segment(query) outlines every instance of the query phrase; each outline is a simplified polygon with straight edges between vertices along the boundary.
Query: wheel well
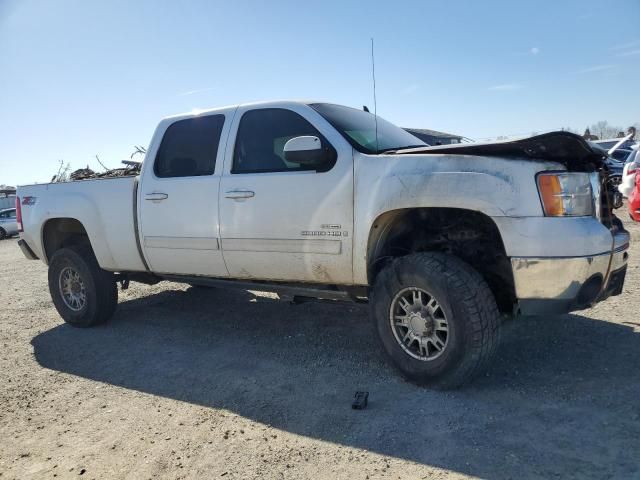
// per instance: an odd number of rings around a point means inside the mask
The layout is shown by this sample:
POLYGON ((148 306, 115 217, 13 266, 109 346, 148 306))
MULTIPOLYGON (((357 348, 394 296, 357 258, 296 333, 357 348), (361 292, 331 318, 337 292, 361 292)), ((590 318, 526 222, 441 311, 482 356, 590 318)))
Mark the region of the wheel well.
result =
POLYGON ((71 218, 58 218, 48 220, 43 227, 43 245, 47 261, 51 258, 56 251, 60 249, 76 245, 87 245, 91 246, 87 232, 82 223, 75 219, 71 218))
POLYGON ((511 313, 516 299, 513 276, 510 261, 506 254, 499 230, 490 217, 477 211, 453 208, 416 208, 390 211, 383 214, 375 220, 370 231, 367 254, 369 284, 372 285, 376 276, 385 265, 394 258, 425 251, 439 251, 455 255, 468 263, 482 275, 493 293, 499 308, 502 312, 511 313))

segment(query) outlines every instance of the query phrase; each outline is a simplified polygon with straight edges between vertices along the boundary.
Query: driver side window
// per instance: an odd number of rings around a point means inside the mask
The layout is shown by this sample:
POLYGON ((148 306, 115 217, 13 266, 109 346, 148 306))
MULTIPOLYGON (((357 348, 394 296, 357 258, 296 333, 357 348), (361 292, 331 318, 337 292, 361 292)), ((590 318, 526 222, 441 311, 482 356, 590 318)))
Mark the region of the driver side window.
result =
MULTIPOLYGON (((320 138, 323 147, 335 151, 318 130, 300 115, 290 110, 277 108, 250 110, 242 116, 239 126, 235 146, 231 174, 314 170, 318 168, 287 161, 284 154, 284 147, 287 141, 294 137, 311 135, 320 138)), ((321 170, 325 171, 331 168, 335 162, 335 155, 333 155, 333 162, 321 170)))

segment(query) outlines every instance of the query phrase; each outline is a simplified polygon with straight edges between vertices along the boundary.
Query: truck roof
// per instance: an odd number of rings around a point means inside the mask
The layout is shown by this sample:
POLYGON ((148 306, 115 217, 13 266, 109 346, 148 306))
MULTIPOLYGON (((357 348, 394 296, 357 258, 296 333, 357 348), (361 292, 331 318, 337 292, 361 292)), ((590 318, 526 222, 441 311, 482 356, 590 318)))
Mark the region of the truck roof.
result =
POLYGON ((190 118, 205 114, 210 114, 222 111, 235 109, 239 107, 252 106, 271 107, 278 108, 288 107, 294 105, 308 105, 314 103, 323 103, 316 100, 290 100, 284 99, 282 100, 270 100, 264 101, 248 102, 212 108, 194 109, 189 112, 173 115, 164 118, 163 120, 183 118, 190 118))

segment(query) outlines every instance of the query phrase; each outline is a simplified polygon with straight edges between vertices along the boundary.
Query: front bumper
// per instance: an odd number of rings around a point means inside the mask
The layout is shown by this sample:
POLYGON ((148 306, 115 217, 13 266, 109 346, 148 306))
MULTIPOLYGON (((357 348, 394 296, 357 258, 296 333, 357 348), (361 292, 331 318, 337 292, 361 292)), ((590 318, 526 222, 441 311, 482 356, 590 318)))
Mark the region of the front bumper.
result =
POLYGON ((587 256, 565 257, 512 257, 511 261, 516 293, 518 300, 516 312, 524 315, 555 314, 565 313, 586 308, 613 295, 619 295, 622 291, 627 266, 629 242, 629 233, 621 229, 614 236, 613 254, 611 251, 587 256))

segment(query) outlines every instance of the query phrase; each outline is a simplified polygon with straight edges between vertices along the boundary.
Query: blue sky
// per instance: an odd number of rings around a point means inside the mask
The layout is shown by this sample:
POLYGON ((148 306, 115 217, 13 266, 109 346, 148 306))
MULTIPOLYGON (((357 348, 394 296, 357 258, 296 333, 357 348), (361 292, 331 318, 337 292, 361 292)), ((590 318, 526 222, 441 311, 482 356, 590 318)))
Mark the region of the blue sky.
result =
POLYGON ((448 131, 475 138, 543 131, 567 126, 581 130, 600 119, 624 126, 640 121, 640 0, 581 1, 322 1, 164 1, 0 0, 0 183, 18 184, 51 179, 61 158, 76 168, 88 165, 98 170, 95 154, 111 167, 128 157, 134 144, 147 145, 157 122, 164 116, 191 110, 257 100, 289 98, 315 98, 353 106, 372 105, 370 53, 370 38, 375 37, 378 113, 395 124, 448 131))

